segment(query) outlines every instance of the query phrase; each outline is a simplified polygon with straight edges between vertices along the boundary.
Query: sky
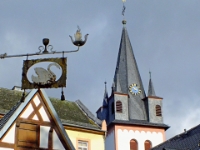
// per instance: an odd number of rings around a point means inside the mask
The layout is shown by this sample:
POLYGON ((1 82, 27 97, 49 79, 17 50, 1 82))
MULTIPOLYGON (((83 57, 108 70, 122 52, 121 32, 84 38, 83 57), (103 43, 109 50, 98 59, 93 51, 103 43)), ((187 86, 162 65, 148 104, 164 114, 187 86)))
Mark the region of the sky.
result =
MULTIPOLYGON (((79 26, 83 35, 89 34, 86 44, 76 53, 64 54, 67 58, 67 85, 64 89, 65 99, 72 101, 79 99, 86 105, 94 115, 97 109, 102 105, 104 90, 104 83, 106 80, 108 92, 110 93, 116 64, 122 29, 122 21, 124 18, 121 14, 123 4, 121 0, 61 0, 57 1, 49 0, 36 0, 32 1, 22 0, 18 1, 8 0, 4 0, 0 2, 0 54, 8 53, 7 55, 34 53, 39 52, 38 47, 42 45, 42 38, 48 38, 56 51, 77 50, 70 40, 69 35, 73 36, 79 26)), ((126 26, 137 62, 146 93, 148 92, 149 72, 152 71, 152 78, 155 90, 157 96, 163 97, 163 109, 164 123, 172 127, 166 131, 167 139, 173 136, 191 128, 199 124, 200 108, 199 104, 200 98, 200 71, 199 67, 200 61, 200 0, 195 0, 127 0, 125 4, 126 7, 125 16, 127 22, 126 26)), ((0 59, 0 87, 11 89, 14 86, 21 86, 21 76, 24 57, 12 58, 0 59)), ((61 89, 49 89, 45 91, 51 97, 61 98, 61 89)), ((58 54, 56 55, 45 55, 33 57, 29 57, 29 59, 37 59, 51 57, 60 57, 63 55, 58 54)))

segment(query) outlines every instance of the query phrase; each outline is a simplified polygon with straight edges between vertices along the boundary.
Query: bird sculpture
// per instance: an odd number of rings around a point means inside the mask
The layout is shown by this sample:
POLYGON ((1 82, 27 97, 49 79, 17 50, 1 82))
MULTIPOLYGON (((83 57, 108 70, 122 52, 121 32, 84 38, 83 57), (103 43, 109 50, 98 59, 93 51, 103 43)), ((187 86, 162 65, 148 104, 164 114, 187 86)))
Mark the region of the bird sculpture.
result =
POLYGON ((32 75, 31 79, 32 78, 33 83, 42 85, 51 84, 55 82, 56 80, 56 76, 50 69, 51 66, 56 66, 59 70, 60 68, 60 66, 56 63, 52 63, 48 65, 47 70, 41 67, 38 67, 34 68, 35 72, 37 75, 37 76, 32 75))

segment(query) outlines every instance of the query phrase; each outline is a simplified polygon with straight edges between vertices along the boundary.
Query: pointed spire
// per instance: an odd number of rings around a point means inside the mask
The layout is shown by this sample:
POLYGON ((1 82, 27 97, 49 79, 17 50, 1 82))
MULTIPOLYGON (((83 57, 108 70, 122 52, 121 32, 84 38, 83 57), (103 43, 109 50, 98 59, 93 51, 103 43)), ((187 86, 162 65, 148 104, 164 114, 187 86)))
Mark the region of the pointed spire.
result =
POLYGON ((125 26, 126 22, 124 19, 122 22, 124 26, 123 25, 121 40, 118 55, 116 68, 114 77, 115 89, 116 92, 128 93, 129 91, 129 86, 134 83, 137 84, 142 92, 140 95, 141 95, 141 99, 145 97, 144 89, 143 86, 142 81, 140 76, 139 71, 135 57, 133 51, 129 38, 127 30, 125 26))
POLYGON ((144 120, 148 117, 146 117, 146 112, 144 104, 145 103, 141 100, 146 97, 143 86, 139 71, 135 57, 133 51, 126 27, 126 22, 124 19, 122 22, 123 26, 121 40, 118 55, 116 68, 114 77, 115 91, 113 92, 118 92, 122 93, 129 94, 129 115, 130 119, 133 119, 144 120), (139 94, 135 95, 131 94, 129 90, 129 87, 134 84, 137 85, 137 86, 141 92, 139 94))
POLYGON ((105 90, 103 100, 103 106, 106 106, 107 104, 108 94, 107 89, 107 85, 106 87, 107 82, 105 80, 104 84, 105 82, 105 90))
POLYGON ((153 83, 151 79, 151 72, 149 72, 150 77, 148 91, 148 96, 156 96, 155 91, 153 85, 153 83))

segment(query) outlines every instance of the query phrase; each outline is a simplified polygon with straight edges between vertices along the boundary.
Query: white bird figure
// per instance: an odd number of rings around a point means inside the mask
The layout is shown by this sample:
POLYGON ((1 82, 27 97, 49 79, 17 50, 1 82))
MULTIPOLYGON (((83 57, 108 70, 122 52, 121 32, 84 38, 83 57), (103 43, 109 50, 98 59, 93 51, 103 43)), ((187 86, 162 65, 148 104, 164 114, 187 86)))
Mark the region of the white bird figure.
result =
POLYGON ((55 82, 56 78, 56 76, 50 69, 51 66, 56 66, 59 70, 60 68, 60 66, 56 63, 52 63, 48 65, 47 70, 41 67, 34 68, 35 72, 38 76, 37 77, 33 75, 32 75, 31 79, 32 78, 33 83, 44 85, 46 84, 50 84, 54 82, 55 82))

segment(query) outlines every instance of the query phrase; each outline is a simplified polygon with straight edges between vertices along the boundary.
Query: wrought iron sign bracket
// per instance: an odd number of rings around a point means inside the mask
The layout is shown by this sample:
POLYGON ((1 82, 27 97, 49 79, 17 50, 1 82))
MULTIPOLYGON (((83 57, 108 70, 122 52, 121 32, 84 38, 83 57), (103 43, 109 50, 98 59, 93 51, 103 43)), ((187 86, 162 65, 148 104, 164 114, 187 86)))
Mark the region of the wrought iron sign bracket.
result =
POLYGON ((24 91, 22 95, 21 102, 23 102, 25 98, 25 90, 27 89, 31 89, 50 88, 62 88, 61 95, 61 100, 65 100, 64 92, 63 91, 63 87, 66 87, 66 83, 67 75, 66 77, 67 71, 67 58, 63 57, 65 53, 69 53, 78 52, 81 46, 83 46, 86 42, 89 34, 86 34, 84 40, 82 40, 82 37, 80 28, 78 26, 78 29, 74 35, 75 40, 73 40, 72 36, 68 36, 70 37, 73 44, 79 48, 77 50, 65 51, 53 51, 53 46, 49 44, 49 39, 44 37, 43 42, 43 46, 38 46, 39 52, 33 53, 22 54, 14 55, 7 55, 7 53, 1 54, 0 55, 0 59, 18 57, 26 57, 26 61, 25 59, 23 66, 22 79, 22 88, 24 91), (28 60, 29 55, 30 56, 40 55, 44 55, 46 54, 62 54, 62 58, 44 58, 42 59, 28 60), (51 66, 53 66, 56 68, 61 70, 62 72, 60 77, 57 77, 55 73, 51 70, 51 66), (31 68, 33 67, 34 68, 35 74, 36 75, 32 74, 31 79, 28 78, 28 72, 30 68, 31 68), (34 67, 33 66, 36 64, 40 64, 41 63, 49 63, 46 69, 44 67, 40 65, 39 67, 34 67))
POLYGON ((51 45, 47 45, 49 44, 49 40, 48 38, 44 38, 43 41, 43 45, 45 46, 39 46, 39 52, 33 53, 22 54, 14 55, 7 55, 7 53, 1 54, 0 55, 0 59, 10 58, 17 57, 26 57, 38 55, 53 54, 59 54, 63 53, 61 54, 69 53, 78 52, 80 47, 84 45, 86 43, 87 39, 87 38, 89 34, 86 34, 85 37, 84 41, 82 40, 82 36, 80 28, 78 26, 78 31, 77 29, 75 36, 74 34, 75 40, 73 40, 72 36, 68 36, 70 37, 73 44, 79 48, 76 50, 66 51, 53 51, 53 46, 51 45))

